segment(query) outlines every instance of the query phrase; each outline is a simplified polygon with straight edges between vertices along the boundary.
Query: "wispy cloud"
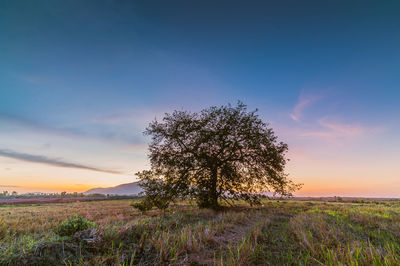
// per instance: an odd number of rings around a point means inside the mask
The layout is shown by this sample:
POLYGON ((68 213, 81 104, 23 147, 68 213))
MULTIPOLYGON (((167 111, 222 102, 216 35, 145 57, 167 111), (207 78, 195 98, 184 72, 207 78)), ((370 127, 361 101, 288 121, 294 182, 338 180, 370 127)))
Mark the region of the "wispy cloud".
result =
POLYGON ((72 168, 87 170, 101 172, 115 174, 122 174, 121 172, 117 171, 108 170, 76 163, 69 162, 56 158, 51 158, 41 155, 36 155, 16 152, 11 150, 8 150, 0 149, 0 156, 11 158, 24 161, 31 162, 40 163, 55 166, 61 167, 72 168))
POLYGON ((354 124, 347 124, 336 122, 328 121, 328 119, 327 118, 323 118, 318 121, 321 126, 339 135, 346 136, 353 136, 362 135, 366 133, 370 130, 360 125, 354 124))
MULTIPOLYGON (((42 134, 49 134, 49 135, 65 137, 75 139, 79 138, 84 139, 121 143, 137 147, 145 147, 145 142, 143 139, 142 132, 145 126, 140 126, 140 130, 135 126, 134 119, 129 120, 124 117, 116 119, 114 123, 112 117, 103 120, 99 119, 95 119, 92 121, 86 121, 66 127, 56 127, 21 117, 8 114, 0 113, 0 123, 1 123, 13 130, 17 130, 30 131, 42 134)), ((144 117, 139 115, 136 117, 144 117)))
POLYGON ((301 93, 297 103, 290 114, 290 116, 293 120, 298 122, 301 118, 305 109, 314 103, 321 99, 321 96, 315 95, 307 95, 303 93, 301 93))
POLYGON ((348 124, 331 120, 327 118, 322 118, 318 120, 319 128, 310 130, 305 129, 300 132, 300 136, 315 137, 319 137, 327 139, 350 138, 372 135, 380 132, 384 129, 377 127, 368 127, 358 124, 348 124))
POLYGON ((291 119, 297 122, 295 126, 292 124, 289 128, 285 129, 290 132, 289 135, 294 135, 302 137, 313 137, 336 142, 337 140, 341 140, 374 135, 383 131, 383 127, 373 127, 361 124, 356 122, 346 123, 340 118, 332 118, 332 116, 319 116, 319 120, 315 118, 316 114, 326 113, 325 108, 319 108, 317 113, 313 115, 312 119, 303 119, 305 110, 326 97, 320 93, 314 94, 307 94, 303 92, 300 95, 297 103, 290 114, 291 119))
POLYGON ((0 188, 17 188, 21 186, 11 185, 1 185, 0 183, 0 188))

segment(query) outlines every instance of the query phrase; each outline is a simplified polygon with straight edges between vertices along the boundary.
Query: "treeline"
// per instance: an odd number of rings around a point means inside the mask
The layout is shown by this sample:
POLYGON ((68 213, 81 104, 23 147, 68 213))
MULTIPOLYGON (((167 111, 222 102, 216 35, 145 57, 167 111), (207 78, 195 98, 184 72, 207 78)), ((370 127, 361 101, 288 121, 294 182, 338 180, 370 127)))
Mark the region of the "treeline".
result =
POLYGON ((1 192, 0 193, 0 198, 4 199, 31 198, 131 198, 134 196, 122 196, 111 194, 99 194, 101 193, 93 194, 86 194, 75 192, 71 192, 49 193, 38 192, 30 193, 24 193, 20 194, 15 191, 10 192, 8 191, 3 191, 1 192))

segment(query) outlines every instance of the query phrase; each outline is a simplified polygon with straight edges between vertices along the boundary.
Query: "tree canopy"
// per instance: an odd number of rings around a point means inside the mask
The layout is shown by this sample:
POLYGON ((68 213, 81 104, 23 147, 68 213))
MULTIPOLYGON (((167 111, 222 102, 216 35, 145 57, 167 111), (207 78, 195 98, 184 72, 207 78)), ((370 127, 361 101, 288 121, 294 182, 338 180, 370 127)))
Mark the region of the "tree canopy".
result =
POLYGON ((149 148, 149 157, 151 165, 151 170, 138 173, 149 200, 154 200, 156 195, 162 195, 164 201, 180 197, 190 197, 195 199, 200 207, 218 208, 221 200, 230 201, 236 199, 243 199, 257 204, 259 192, 269 191, 284 196, 288 196, 299 187, 288 178, 284 171, 287 162, 286 155, 289 146, 282 142, 278 142, 273 130, 259 118, 257 111, 248 111, 246 106, 239 101, 236 106, 229 105, 218 107, 211 107, 200 112, 178 111, 165 115, 161 122, 156 120, 150 123, 144 134, 152 138, 149 148))

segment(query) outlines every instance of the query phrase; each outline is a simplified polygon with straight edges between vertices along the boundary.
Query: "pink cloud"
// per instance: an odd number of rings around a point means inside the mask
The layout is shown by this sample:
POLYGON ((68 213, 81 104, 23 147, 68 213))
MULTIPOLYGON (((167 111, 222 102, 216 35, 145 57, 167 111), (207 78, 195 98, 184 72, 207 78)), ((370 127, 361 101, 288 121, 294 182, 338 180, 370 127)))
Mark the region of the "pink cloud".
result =
POLYGON ((374 136, 385 131, 385 128, 377 126, 369 126, 356 123, 345 123, 339 120, 324 117, 312 123, 303 124, 303 123, 296 124, 296 126, 291 125, 275 124, 274 127, 277 131, 277 134, 293 140, 293 138, 300 140, 305 140, 309 138, 318 139, 325 141, 337 143, 347 140, 351 140, 374 136))
POLYGON ((298 132, 300 136, 309 137, 319 137, 327 139, 352 138, 364 136, 373 135, 382 131, 384 129, 377 127, 368 127, 358 124, 348 124, 340 122, 330 120, 327 118, 322 118, 318 120, 319 128, 310 130, 303 129, 298 132))
POLYGON ((369 131, 368 129, 360 125, 355 125, 339 123, 330 122, 325 118, 323 118, 318 121, 321 126, 334 132, 338 135, 347 136, 352 136, 363 135, 369 131))
POLYGON ((302 116, 303 113, 305 109, 317 101, 322 97, 318 96, 315 96, 305 95, 302 93, 301 92, 299 99, 292 112, 291 114, 290 112, 290 116, 293 120, 298 122, 302 116))

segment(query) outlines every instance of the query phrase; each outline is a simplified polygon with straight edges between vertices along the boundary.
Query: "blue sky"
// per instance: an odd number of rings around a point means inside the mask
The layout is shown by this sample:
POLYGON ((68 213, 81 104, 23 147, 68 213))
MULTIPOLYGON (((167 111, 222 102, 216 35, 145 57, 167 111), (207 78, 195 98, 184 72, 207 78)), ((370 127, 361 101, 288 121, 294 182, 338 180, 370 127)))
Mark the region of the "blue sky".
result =
POLYGON ((0 186, 19 186, 22 190, 55 190, 114 185, 135 180, 133 173, 147 167, 146 150, 147 139, 141 133, 150 120, 174 109, 198 110, 209 106, 243 101, 251 109, 258 108, 262 118, 270 123, 282 140, 288 143, 292 153, 288 173, 297 181, 305 183, 303 194, 315 195, 324 194, 400 196, 400 170, 396 163, 400 157, 399 145, 400 81, 400 4, 396 1, 377 2, 373 1, 141 1, 1 1, 0 9, 0 186), (366 179, 364 187, 357 186, 366 179))

